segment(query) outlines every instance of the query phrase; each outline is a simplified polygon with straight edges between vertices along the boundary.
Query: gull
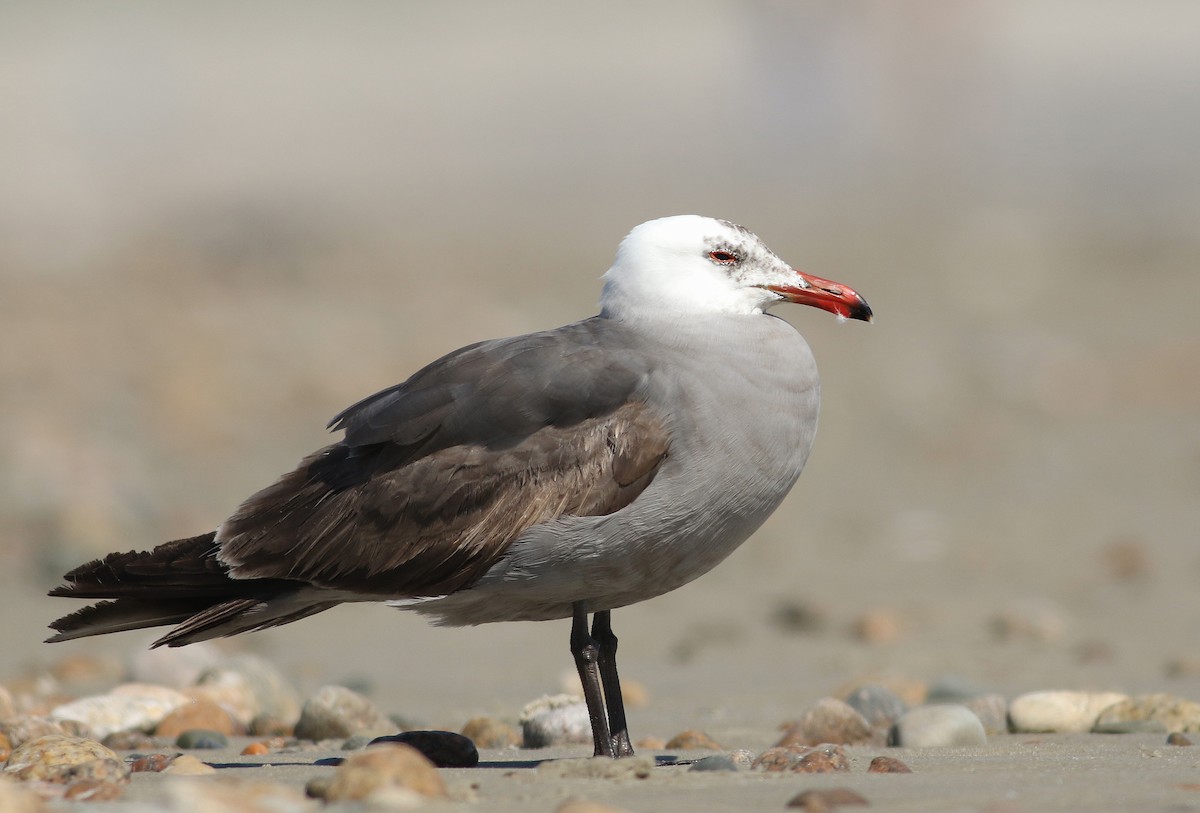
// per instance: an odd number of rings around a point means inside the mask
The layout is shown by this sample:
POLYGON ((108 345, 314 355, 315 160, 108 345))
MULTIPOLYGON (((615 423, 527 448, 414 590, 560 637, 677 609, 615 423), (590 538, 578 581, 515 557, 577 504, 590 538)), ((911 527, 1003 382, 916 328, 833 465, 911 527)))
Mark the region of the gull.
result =
POLYGON ((778 506, 800 476, 816 433, 820 383, 812 353, 797 329, 766 311, 781 302, 814 306, 844 319, 871 321, 871 308, 852 288, 793 269, 747 229, 724 220, 685 214, 642 223, 625 236, 604 278, 599 315, 550 330, 472 344, 430 363, 405 381, 354 403, 328 424, 343 437, 303 459, 296 469, 250 497, 214 531, 160 545, 147 552, 113 553, 74 569, 50 595, 99 601, 52 622, 53 641, 173 624, 153 645, 177 646, 291 623, 346 602, 383 601, 447 625, 571 618, 570 646, 583 688, 597 757, 633 755, 621 693, 611 611, 674 590, 710 570, 749 537, 778 506))

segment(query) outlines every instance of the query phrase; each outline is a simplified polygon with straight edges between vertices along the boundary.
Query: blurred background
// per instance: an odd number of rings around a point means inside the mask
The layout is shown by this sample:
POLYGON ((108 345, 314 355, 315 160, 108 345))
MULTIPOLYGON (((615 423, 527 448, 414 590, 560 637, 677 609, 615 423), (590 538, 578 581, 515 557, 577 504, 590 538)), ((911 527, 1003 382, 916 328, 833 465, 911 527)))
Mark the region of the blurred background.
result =
MULTIPOLYGON (((649 218, 692 211, 741 222, 799 268, 855 286, 875 307, 876 324, 841 324, 812 309, 778 309, 807 335, 824 373, 822 429, 801 484, 769 524, 722 567, 679 592, 615 615, 626 671, 666 699, 705 673, 716 705, 726 693, 813 690, 874 671, 959 676, 1005 690, 1053 685, 1200 691, 1200 55, 1200 5, 1184 0, 864 0, 709 2, 646 3, 143 3, 0 4, 0 601, 0 678, 76 651, 140 649, 146 636, 42 647, 43 625, 72 606, 40 597, 69 568, 88 558, 203 532, 329 437, 322 427, 340 409, 466 342, 554 326, 593 314, 601 276, 626 230, 649 218), (762 669, 748 685, 721 682, 750 663, 762 669)), ((232 642, 283 659, 312 683, 353 677, 437 709, 531 698, 569 666, 566 623, 445 632, 381 607, 339 609, 306 623, 232 642), (495 646, 519 646, 523 657, 496 675, 495 646)))

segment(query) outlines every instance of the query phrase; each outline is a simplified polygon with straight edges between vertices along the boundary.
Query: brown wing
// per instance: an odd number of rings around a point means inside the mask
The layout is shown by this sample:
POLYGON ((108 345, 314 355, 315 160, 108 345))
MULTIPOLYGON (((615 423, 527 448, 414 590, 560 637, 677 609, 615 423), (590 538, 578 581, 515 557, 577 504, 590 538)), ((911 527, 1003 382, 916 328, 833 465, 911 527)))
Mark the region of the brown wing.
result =
POLYGON ((219 559, 229 565, 234 578, 297 579, 327 588, 394 597, 440 595, 471 585, 499 559, 513 541, 530 526, 565 515, 588 516, 611 514, 632 502, 651 481, 668 451, 669 437, 662 420, 641 402, 629 401, 605 414, 567 425, 544 425, 518 442, 495 449, 475 442, 448 446, 413 459, 412 448, 386 442, 358 448, 338 443, 309 456, 296 470, 247 501, 218 531, 219 559))

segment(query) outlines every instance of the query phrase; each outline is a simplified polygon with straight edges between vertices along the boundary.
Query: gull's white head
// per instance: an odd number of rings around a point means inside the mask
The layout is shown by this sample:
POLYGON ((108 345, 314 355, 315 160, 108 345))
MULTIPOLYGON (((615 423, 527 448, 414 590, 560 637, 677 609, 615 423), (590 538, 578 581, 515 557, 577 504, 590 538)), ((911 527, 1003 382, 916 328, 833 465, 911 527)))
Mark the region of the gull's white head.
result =
POLYGON ((727 221, 695 215, 680 215, 649 221, 634 228, 620 244, 613 266, 604 274, 605 283, 601 297, 601 314, 609 318, 628 319, 699 315, 707 313, 758 314, 777 303, 788 301, 820 307, 843 317, 869 321, 872 313, 864 300, 848 287, 799 272, 780 259, 753 232, 727 221))

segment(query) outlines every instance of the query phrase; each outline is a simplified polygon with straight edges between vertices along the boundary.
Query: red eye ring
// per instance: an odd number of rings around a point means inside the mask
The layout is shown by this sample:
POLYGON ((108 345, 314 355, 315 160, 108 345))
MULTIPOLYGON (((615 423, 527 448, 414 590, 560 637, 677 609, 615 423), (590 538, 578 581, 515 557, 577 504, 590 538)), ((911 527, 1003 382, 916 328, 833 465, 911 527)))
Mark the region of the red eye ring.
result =
POLYGON ((718 251, 711 251, 708 256, 711 260, 722 265, 731 265, 736 264, 739 260, 738 256, 730 252, 717 250, 718 251))

